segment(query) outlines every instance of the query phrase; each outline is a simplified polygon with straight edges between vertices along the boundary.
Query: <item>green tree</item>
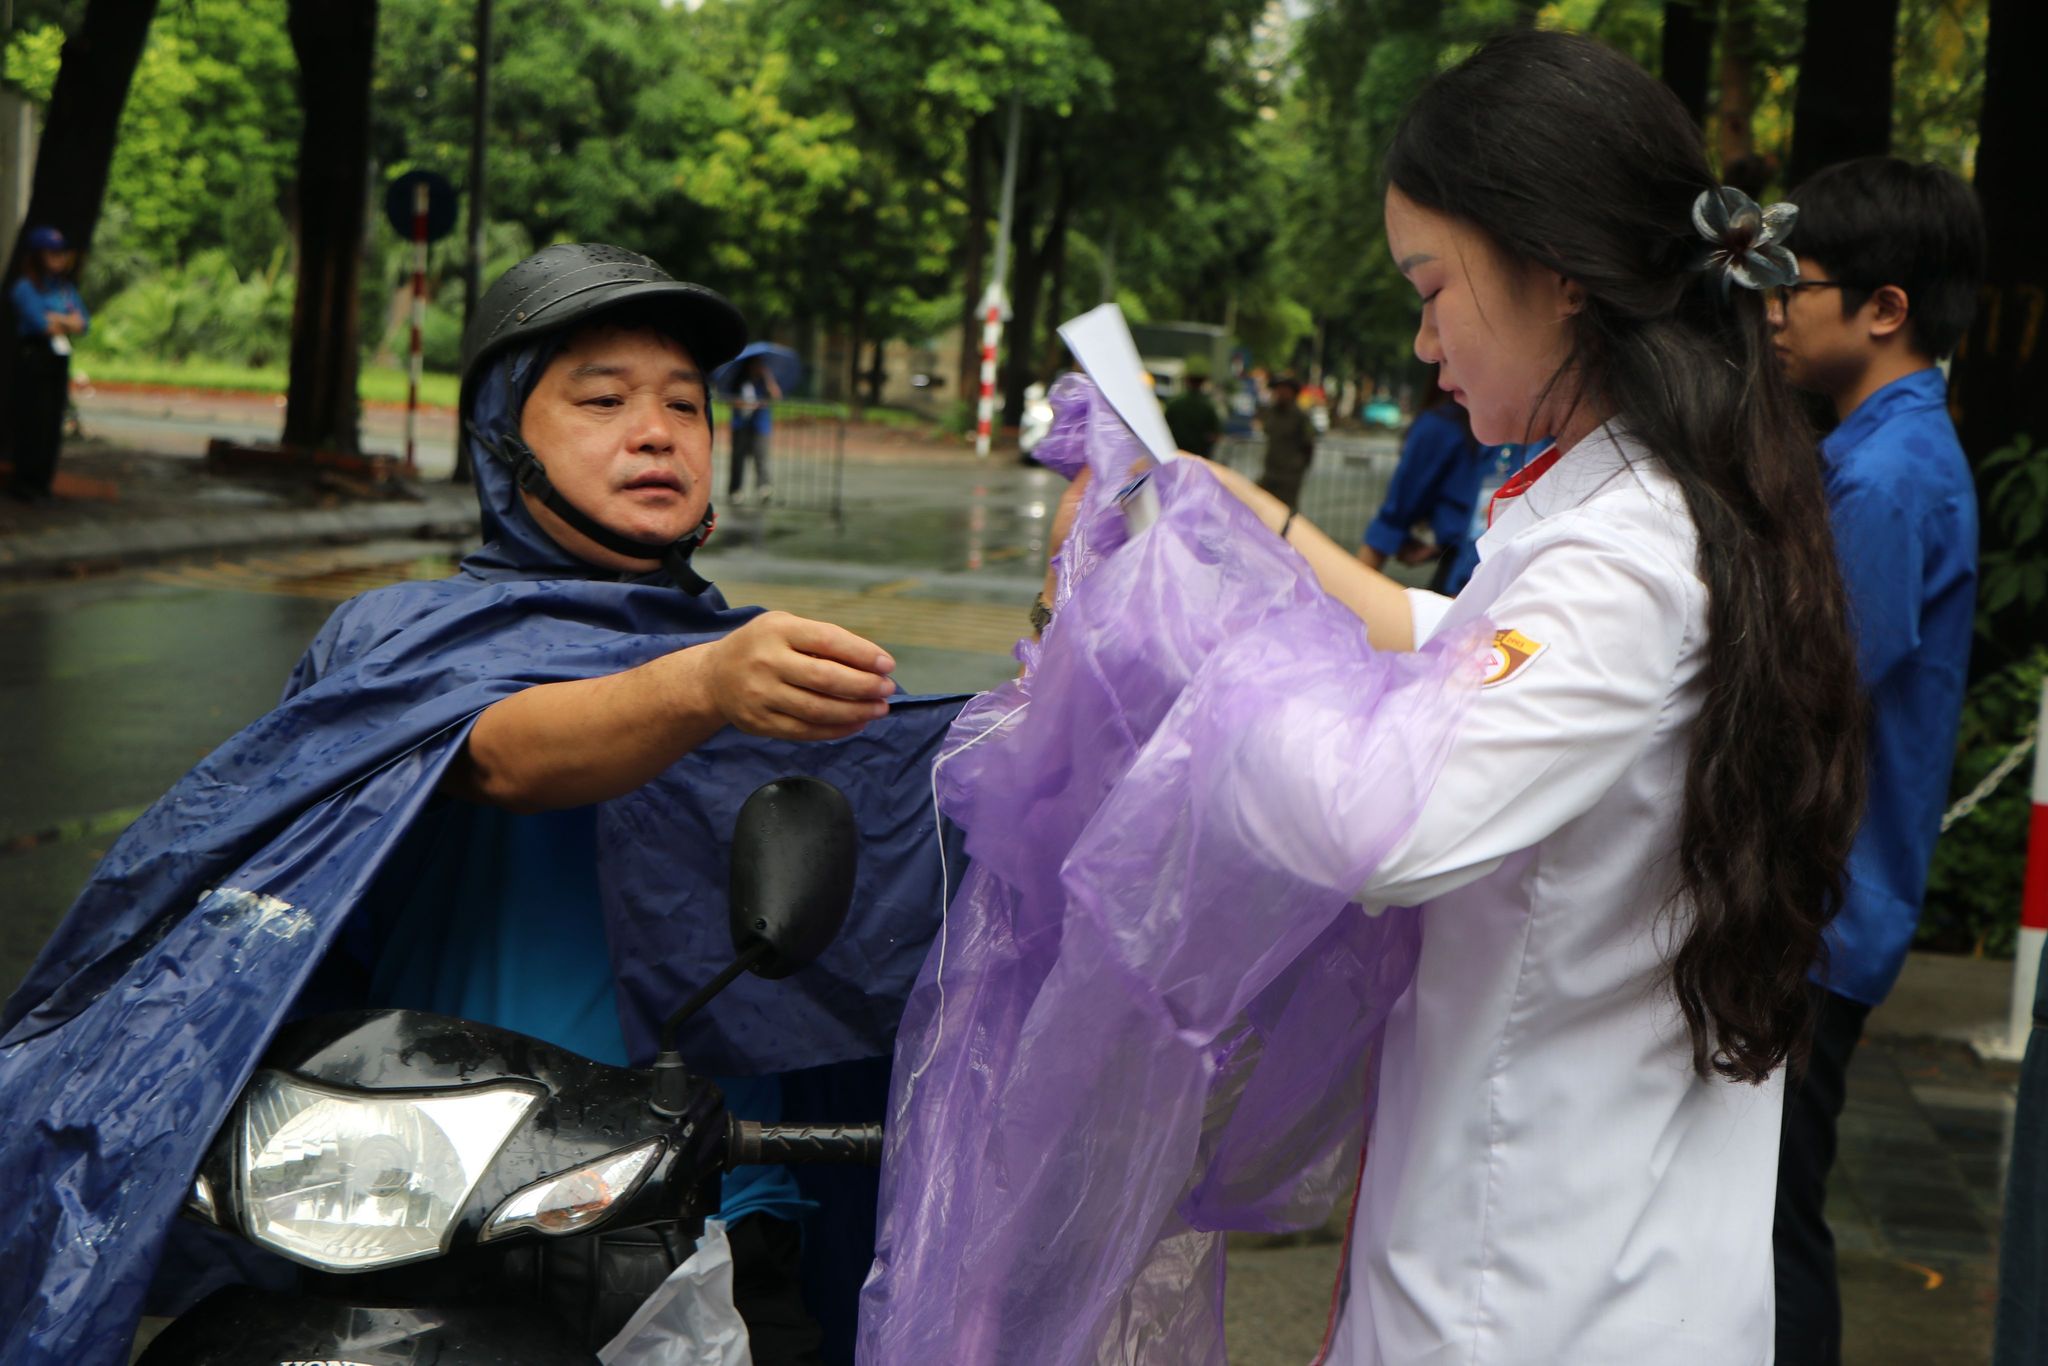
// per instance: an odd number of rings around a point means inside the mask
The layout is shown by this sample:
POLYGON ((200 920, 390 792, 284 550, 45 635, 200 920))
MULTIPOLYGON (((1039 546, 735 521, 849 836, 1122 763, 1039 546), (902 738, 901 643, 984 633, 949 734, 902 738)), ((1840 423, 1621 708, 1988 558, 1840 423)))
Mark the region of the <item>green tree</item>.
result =
MULTIPOLYGON (((140 276, 211 248, 225 251, 237 271, 261 270, 287 238, 284 216, 300 119, 293 88, 296 67, 284 29, 284 0, 190 0, 167 8, 149 30, 120 119, 107 174, 104 232, 95 236, 95 265, 86 283, 101 298, 140 276)), ((9 74, 30 98, 45 102, 52 97, 63 31, 53 22, 20 31, 10 48, 9 74)))
MULTIPOLYGON (((964 336, 975 335, 994 208, 999 114, 1014 97, 1036 117, 1063 118, 1087 92, 1107 88, 1108 67, 1046 0, 951 1, 910 7, 836 0, 783 0, 763 7, 759 43, 789 51, 796 84, 791 95, 810 111, 843 110, 852 117, 848 135, 859 156, 844 212, 817 224, 804 274, 821 289, 820 310, 847 323, 854 337, 879 342, 890 329, 930 317, 918 296, 950 295, 964 336), (851 271, 834 268, 841 259, 857 265, 851 271)), ((961 388, 967 390, 972 364, 963 356, 961 388)), ((1028 206, 1033 190, 1019 191, 1028 206)))
MULTIPOLYGON (((689 192, 692 162, 722 125, 721 93, 729 80, 744 82, 717 24, 654 0, 599 0, 567 7, 538 0, 500 0, 494 12, 493 99, 487 148, 492 220, 517 223, 535 245, 560 240, 610 240, 637 247, 680 269, 698 270, 714 238, 715 216, 689 192)), ((391 0, 384 5, 372 113, 373 158, 384 171, 433 168, 464 188, 470 139, 473 5, 470 0, 391 0)))
POLYGON ((1292 186, 1281 250, 1294 296, 1313 301, 1314 323, 1322 338, 1324 367, 1387 374, 1404 365, 1413 331, 1415 307, 1412 292, 1388 259, 1384 240, 1380 171, 1384 150, 1410 97, 1438 67, 1449 42, 1473 37, 1497 16, 1446 15, 1442 6, 1421 0, 1330 0, 1305 20, 1297 44, 1300 60, 1295 106, 1286 116, 1298 125, 1307 156, 1292 186))

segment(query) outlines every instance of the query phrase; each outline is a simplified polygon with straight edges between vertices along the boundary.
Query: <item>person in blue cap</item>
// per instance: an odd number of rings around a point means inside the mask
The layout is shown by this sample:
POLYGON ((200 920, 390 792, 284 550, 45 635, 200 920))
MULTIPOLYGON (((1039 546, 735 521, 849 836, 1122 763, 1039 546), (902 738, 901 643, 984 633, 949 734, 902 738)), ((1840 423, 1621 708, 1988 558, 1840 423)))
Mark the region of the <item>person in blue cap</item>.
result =
MULTIPOLYGON (((854 809, 861 852, 847 927, 815 963, 784 982, 742 977, 683 1027, 678 1047, 693 1070, 717 1078, 734 1113, 763 1120, 879 1119, 883 1094, 855 1113, 842 1087, 830 1115, 805 1111, 795 1088, 833 1069, 885 1069, 900 1012, 942 912, 941 838, 930 800, 930 768, 961 699, 904 697, 882 648, 832 624, 728 604, 692 563, 712 527, 710 372, 740 351, 745 323, 727 300, 618 247, 563 243, 517 264, 484 294, 466 339, 460 409, 476 472, 486 542, 448 579, 380 588, 340 606, 290 675, 281 704, 210 755, 116 842, 0 1017, 0 1101, 19 1122, 0 1130, 0 1185, 28 1201, 0 1232, 0 1361, 118 1364, 197 1161, 271 1035, 291 1017, 370 1005, 434 1010, 530 1034, 606 1063, 651 1062, 662 1020, 729 961, 726 849, 740 804, 763 781, 804 772, 839 785, 854 809), (234 908, 266 906, 262 930, 234 908)), ((821 1361, 820 1305, 852 1303, 867 1265, 856 1230, 799 1298, 800 1219, 811 1207, 785 1169, 740 1168, 726 1180, 722 1211, 735 1254, 735 1297, 761 1364, 821 1361)), ((647 1240, 620 1234, 620 1268, 646 1269, 647 1240)), ((162 1254, 165 1271, 190 1271, 198 1259, 162 1254)), ((599 1268, 614 1303, 626 1272, 599 1268)), ((870 1242, 873 1173, 863 1173, 870 1242)), ((622 1324, 600 1322, 594 1348, 622 1324)))
POLYGON ((73 339, 86 333, 90 318, 73 278, 78 254, 55 227, 39 226, 29 229, 23 239, 23 270, 8 292, 14 310, 17 347, 13 397, 11 494, 25 502, 49 497, 58 460, 66 406, 73 339))

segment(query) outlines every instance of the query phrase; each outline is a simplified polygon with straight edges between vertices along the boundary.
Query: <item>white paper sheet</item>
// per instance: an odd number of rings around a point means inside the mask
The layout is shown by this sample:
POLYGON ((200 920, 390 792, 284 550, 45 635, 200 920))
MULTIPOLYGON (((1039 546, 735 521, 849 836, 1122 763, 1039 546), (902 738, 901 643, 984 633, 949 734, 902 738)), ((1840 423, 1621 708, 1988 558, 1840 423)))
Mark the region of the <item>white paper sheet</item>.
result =
POLYGON ((1154 391, 1149 384, 1126 321, 1118 304, 1106 303, 1065 323, 1057 330, 1072 353, 1103 395, 1157 462, 1163 463, 1176 458, 1176 448, 1154 391))

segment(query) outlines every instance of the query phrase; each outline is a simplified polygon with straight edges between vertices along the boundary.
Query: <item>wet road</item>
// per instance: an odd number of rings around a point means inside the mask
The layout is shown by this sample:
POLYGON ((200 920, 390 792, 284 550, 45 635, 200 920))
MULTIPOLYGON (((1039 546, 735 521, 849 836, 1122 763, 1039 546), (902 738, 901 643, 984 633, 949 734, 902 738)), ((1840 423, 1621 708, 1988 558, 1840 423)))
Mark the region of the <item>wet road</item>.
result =
MULTIPOLYGON (((160 568, 95 581, 7 586, 0 593, 0 774, 0 883, 0 978, 11 989, 110 841, 194 763, 231 734, 275 705, 283 679, 336 604, 355 593, 402 577, 438 577, 453 567, 448 555, 401 543, 160 568)), ((1008 651, 1021 630, 1031 589, 1019 576, 934 575, 936 586, 904 564, 800 562, 735 536, 731 551, 705 560, 733 602, 762 602, 867 634, 897 655, 902 684, 918 692, 976 691, 1015 672, 1008 651)))
POLYGON ((275 703, 282 680, 333 604, 276 596, 182 590, 137 579, 7 589, 0 598, 0 769, 10 777, 0 790, 0 975, 12 987, 111 839, 210 748, 275 703))

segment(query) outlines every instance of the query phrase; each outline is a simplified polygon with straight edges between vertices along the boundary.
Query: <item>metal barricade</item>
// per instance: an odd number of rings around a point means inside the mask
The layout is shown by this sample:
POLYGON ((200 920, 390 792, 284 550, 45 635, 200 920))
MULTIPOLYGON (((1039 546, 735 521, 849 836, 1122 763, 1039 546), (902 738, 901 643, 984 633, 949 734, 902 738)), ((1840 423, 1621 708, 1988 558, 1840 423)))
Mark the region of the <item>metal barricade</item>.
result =
POLYGON ((770 430, 759 442, 766 459, 748 469, 736 501, 732 473, 733 406, 728 398, 718 403, 713 455, 713 501, 722 507, 749 506, 823 513, 839 524, 843 519, 846 412, 843 405, 793 400, 772 403, 770 430))
MULTIPOLYGON (((1398 447, 1391 438, 1343 432, 1321 435, 1303 485, 1298 512, 1341 544, 1357 545, 1384 498, 1398 458, 1398 447)), ((1258 436, 1223 437, 1213 457, 1255 481, 1260 476, 1264 458, 1264 440, 1258 436)))

